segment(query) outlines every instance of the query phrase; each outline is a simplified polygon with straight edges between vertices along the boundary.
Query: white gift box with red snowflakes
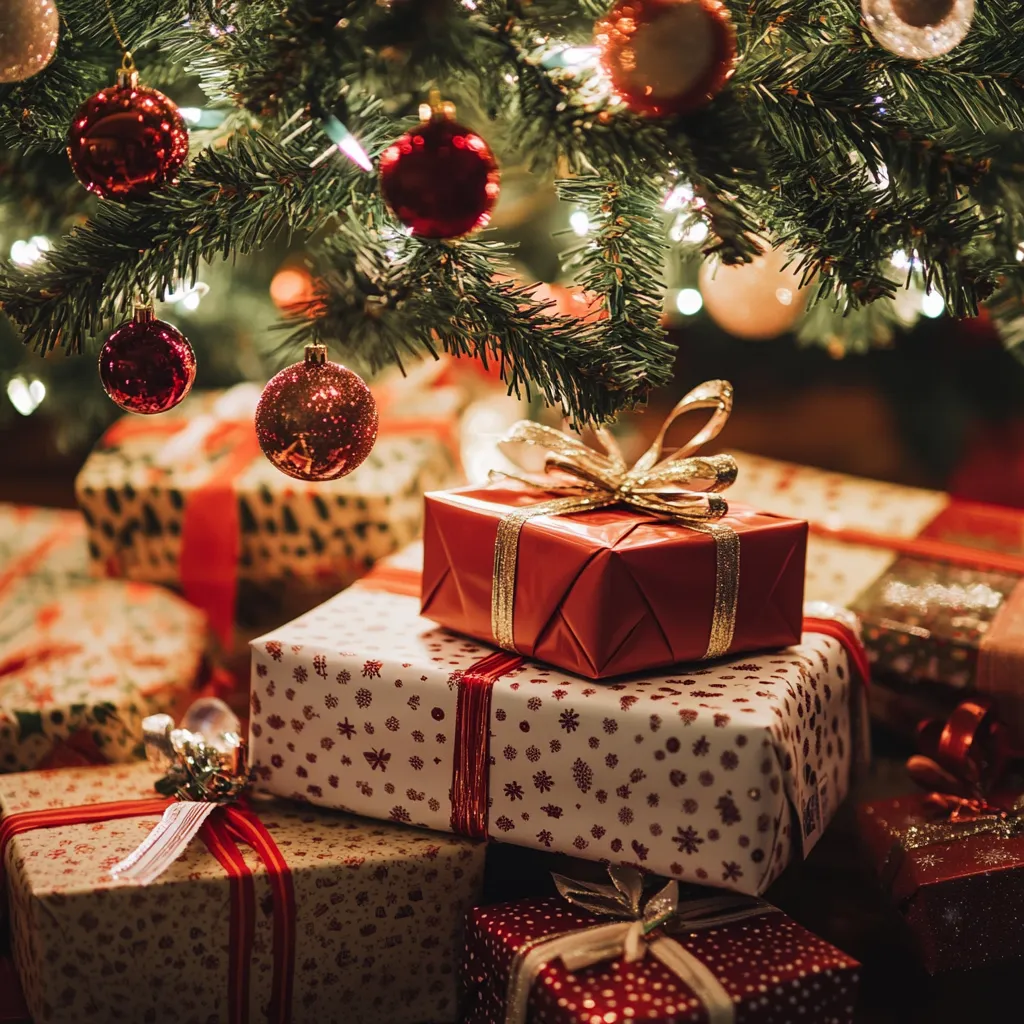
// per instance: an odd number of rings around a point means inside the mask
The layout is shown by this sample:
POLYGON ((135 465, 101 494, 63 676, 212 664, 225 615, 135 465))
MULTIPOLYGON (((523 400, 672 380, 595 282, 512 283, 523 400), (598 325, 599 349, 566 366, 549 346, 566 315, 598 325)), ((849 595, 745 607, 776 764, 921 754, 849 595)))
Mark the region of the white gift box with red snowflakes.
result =
MULTIPOLYGON (((493 682, 489 722, 489 777, 483 802, 487 833, 493 840, 637 866, 669 876, 751 894, 760 894, 794 857, 807 852, 847 792, 856 730, 850 727, 862 697, 841 642, 830 636, 806 632, 799 647, 615 682, 594 683, 527 660, 493 682)), ((453 768, 456 763, 460 684, 491 649, 420 618, 418 598, 358 584, 310 612, 252 643, 250 750, 259 785, 280 796, 437 830, 453 832, 453 768)))

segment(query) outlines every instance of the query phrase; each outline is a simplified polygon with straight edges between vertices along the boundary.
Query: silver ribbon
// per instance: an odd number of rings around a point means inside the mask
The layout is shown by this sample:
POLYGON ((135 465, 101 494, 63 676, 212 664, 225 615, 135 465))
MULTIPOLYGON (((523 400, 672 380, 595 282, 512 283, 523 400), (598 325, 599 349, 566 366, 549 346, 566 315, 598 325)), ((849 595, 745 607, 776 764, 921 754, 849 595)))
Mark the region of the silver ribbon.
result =
POLYGON ((111 869, 112 878, 147 885, 159 878, 185 850, 211 813, 220 805, 236 799, 248 785, 249 773, 246 767, 246 753, 239 720, 223 701, 216 698, 202 698, 191 704, 178 729, 167 714, 149 715, 142 721, 147 762, 165 774, 155 785, 160 794, 176 797, 176 802, 168 807, 155 827, 136 849, 111 869))
POLYGON ((559 958, 571 973, 614 958, 632 964, 650 953, 687 985, 704 1006, 710 1024, 735 1024, 734 1002, 715 974, 671 935, 717 927, 776 911, 765 901, 739 896, 718 896, 679 903, 679 885, 674 879, 644 902, 642 873, 630 867, 608 866, 613 885, 584 883, 553 874, 559 893, 571 903, 594 914, 619 920, 538 939, 519 949, 511 969, 507 991, 505 1024, 527 1024, 529 998, 536 978, 547 963, 559 958))

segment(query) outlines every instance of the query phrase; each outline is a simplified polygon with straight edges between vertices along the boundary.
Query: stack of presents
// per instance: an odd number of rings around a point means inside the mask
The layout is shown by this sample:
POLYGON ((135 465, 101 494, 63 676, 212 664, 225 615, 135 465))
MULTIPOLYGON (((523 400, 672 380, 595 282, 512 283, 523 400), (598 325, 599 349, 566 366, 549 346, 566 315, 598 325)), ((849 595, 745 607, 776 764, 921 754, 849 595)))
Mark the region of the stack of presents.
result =
POLYGON ((1024 953, 1005 901, 1024 862, 1024 800, 1006 783, 1024 721, 1016 670, 1024 642, 1024 515, 753 457, 697 453, 725 424, 733 396, 727 384, 711 381, 687 395, 672 413, 693 412, 692 441, 669 452, 660 439, 631 466, 603 432, 593 446, 547 427, 517 423, 503 447, 509 469, 483 484, 457 486, 459 396, 437 387, 414 410, 393 411, 367 464, 336 483, 300 485, 263 462, 233 394, 195 396, 167 416, 115 423, 78 477, 79 513, 0 506, 0 877, 5 954, 0 991, 36 1024, 94 1021, 449 1024, 781 1021, 852 1022, 858 997, 859 963, 761 898, 780 875, 811 852, 869 760, 868 713, 920 743, 909 767, 921 793, 858 807, 860 847, 930 972, 1024 953), (998 944, 969 926, 981 914, 1003 923, 998 944), (509 901, 529 862, 543 869, 509 901))

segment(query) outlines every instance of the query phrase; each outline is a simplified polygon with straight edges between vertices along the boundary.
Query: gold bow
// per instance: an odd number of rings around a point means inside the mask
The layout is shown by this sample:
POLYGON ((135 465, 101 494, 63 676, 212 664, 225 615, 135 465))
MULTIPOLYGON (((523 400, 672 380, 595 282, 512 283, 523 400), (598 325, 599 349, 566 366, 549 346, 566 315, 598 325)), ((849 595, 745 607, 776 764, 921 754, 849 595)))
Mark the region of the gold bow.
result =
POLYGON ((559 893, 568 901, 593 914, 620 920, 550 936, 542 936, 519 949, 512 965, 506 997, 506 1024, 526 1024, 531 986, 545 964, 559 958, 572 974, 595 964, 620 958, 628 964, 640 960, 649 952, 692 989, 706 1011, 708 1024, 733 1024, 735 1017, 734 1002, 713 971, 668 934, 720 926, 775 911, 774 907, 760 900, 739 896, 716 896, 679 903, 679 885, 673 879, 644 902, 642 873, 633 868, 613 865, 607 867, 613 886, 585 883, 552 874, 559 893))
POLYGON ((716 587, 712 626, 704 659, 719 657, 728 651, 734 634, 739 584, 739 539, 731 526, 718 522, 728 511, 727 502, 717 493, 735 482, 738 465, 730 455, 696 456, 697 449, 717 436, 732 412, 733 388, 727 381, 715 380, 700 384, 681 399, 666 418, 652 444, 630 468, 614 438, 604 427, 595 434, 605 451, 601 452, 575 437, 530 421, 518 421, 501 443, 502 452, 525 473, 492 473, 492 478, 503 476, 563 496, 509 511, 499 523, 495 547, 491 610, 492 631, 497 645, 514 652, 514 602, 519 536, 525 523, 536 516, 575 513, 617 504, 668 518, 688 529, 713 536, 716 549, 716 587), (712 409, 710 420, 684 445, 667 456, 662 455, 665 436, 675 420, 685 412, 712 409), (532 448, 545 450, 544 474, 529 473, 526 453, 532 448))

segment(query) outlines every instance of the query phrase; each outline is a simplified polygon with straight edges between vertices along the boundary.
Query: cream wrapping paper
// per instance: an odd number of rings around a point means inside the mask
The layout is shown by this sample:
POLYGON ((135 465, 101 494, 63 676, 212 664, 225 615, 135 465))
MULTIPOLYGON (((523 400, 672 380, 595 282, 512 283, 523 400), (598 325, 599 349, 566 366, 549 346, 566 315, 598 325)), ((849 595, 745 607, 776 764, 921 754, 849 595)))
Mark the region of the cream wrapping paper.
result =
MULTIPOLYGON (((488 835, 495 840, 642 867, 663 875, 759 895, 792 859, 811 848, 847 791, 854 744, 850 711, 860 708, 861 693, 852 689, 846 653, 837 639, 806 633, 801 646, 611 683, 593 683, 529 661, 496 681, 491 694, 488 835)), ((437 627, 418 615, 418 599, 358 585, 298 619, 252 642, 250 753, 259 785, 280 796, 443 831, 451 829, 453 776, 460 678, 492 650, 437 627)), ((411 549, 392 563, 415 567, 420 553, 411 549)))
MULTIPOLYGON (((227 1019, 229 884, 223 868, 201 842, 194 842, 158 881, 146 887, 111 880, 109 868, 138 845, 158 820, 158 815, 27 831, 12 838, 6 858, 13 953, 34 1024, 80 1024, 88 1020, 134 1024, 206 1024, 227 1019)), ((295 984, 291 1024, 456 1024, 456 980, 465 915, 480 897, 485 847, 460 839, 271 802, 253 804, 291 868, 296 908, 295 984)), ((154 796, 154 770, 141 764, 32 773, 0 778, 0 814, 154 796)), ((256 910, 254 956, 249 974, 251 1022, 265 1021, 270 992, 273 940, 272 900, 265 870, 252 850, 243 845, 241 853, 254 875, 256 910)))

